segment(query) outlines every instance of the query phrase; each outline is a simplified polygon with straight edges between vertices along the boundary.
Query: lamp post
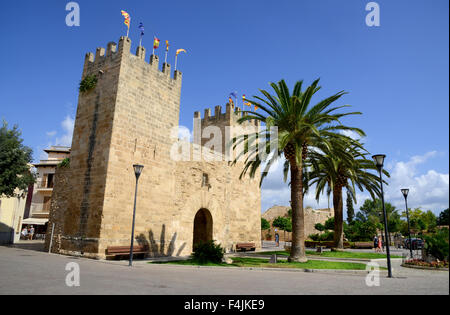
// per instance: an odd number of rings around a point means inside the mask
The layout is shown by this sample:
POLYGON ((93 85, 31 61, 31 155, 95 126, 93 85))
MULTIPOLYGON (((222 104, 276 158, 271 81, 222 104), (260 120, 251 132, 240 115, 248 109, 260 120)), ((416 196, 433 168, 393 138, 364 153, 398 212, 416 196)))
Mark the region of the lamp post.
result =
POLYGON ((384 220, 385 238, 386 246, 387 259, 388 273, 388 277, 392 279, 392 272, 390 256, 389 238, 389 234, 387 220, 387 216, 385 208, 384 197, 383 184, 382 175, 382 171, 384 163, 384 160, 386 156, 381 154, 377 154, 379 155, 373 155, 372 158, 373 158, 379 173, 381 189, 381 195, 383 212, 384 220))
POLYGON ((133 252, 134 234, 135 220, 136 206, 137 190, 138 184, 138 180, 144 167, 143 165, 139 165, 135 164, 136 165, 133 165, 134 170, 136 179, 135 195, 134 202, 134 207, 133 214, 132 229, 131 240, 130 251, 129 266, 132 266, 133 256, 133 252))
POLYGON ((407 198, 409 191, 409 189, 401 189, 401 191, 404 197, 405 201, 407 218, 408 227, 409 243, 410 251, 410 255, 411 259, 413 258, 412 245, 411 239, 410 224, 408 207, 407 202, 407 198))

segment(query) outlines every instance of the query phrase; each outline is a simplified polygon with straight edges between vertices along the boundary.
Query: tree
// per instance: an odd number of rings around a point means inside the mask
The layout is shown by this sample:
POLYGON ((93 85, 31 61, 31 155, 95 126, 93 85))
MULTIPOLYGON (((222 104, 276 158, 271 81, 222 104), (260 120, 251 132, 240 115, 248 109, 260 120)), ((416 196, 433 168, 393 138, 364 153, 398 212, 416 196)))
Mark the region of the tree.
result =
POLYGON ((269 220, 268 222, 265 218, 261 218, 261 230, 266 230, 270 229, 270 225, 269 220))
POLYGON ((279 228, 279 229, 284 231, 284 240, 286 240, 285 232, 291 232, 292 230, 292 223, 290 219, 286 217, 281 217, 279 216, 273 221, 272 226, 275 227, 279 228))
POLYGON ((351 224, 353 222, 355 215, 355 213, 353 205, 353 199, 351 195, 351 192, 347 190, 346 209, 347 207, 347 220, 348 224, 351 224))
MULTIPOLYGON (((356 202, 355 191, 355 185, 361 191, 365 190, 374 198, 380 195, 381 188, 379 182, 379 177, 369 171, 377 170, 375 164, 365 156, 368 154, 358 141, 342 135, 334 135, 329 140, 332 145, 331 147, 324 146, 320 147, 320 151, 316 151, 311 154, 308 161, 308 165, 311 169, 309 175, 310 181, 306 187, 307 190, 309 185, 316 185, 316 198, 318 201, 322 193, 333 194, 333 202, 335 222, 334 233, 335 238, 334 240, 336 248, 343 249, 344 228, 343 209, 343 189, 345 187, 352 200, 356 202)), ((389 176, 388 172, 384 171, 385 175, 389 176)))
POLYGON ((305 239, 305 232, 303 198, 303 176, 304 162, 312 148, 322 145, 328 145, 328 135, 344 130, 360 131, 355 128, 350 128, 342 125, 340 119, 345 116, 359 113, 334 113, 347 105, 330 108, 331 104, 341 98, 345 93, 343 90, 321 101, 314 106, 310 106, 311 98, 321 89, 318 78, 302 92, 303 81, 297 82, 291 94, 284 80, 270 84, 275 92, 274 96, 264 90, 260 90, 264 97, 254 96, 255 100, 249 100, 250 104, 258 107, 261 111, 247 111, 245 115, 237 121, 241 123, 252 120, 261 121, 261 126, 265 126, 261 131, 247 136, 239 136, 233 140, 235 149, 237 145, 244 143, 246 148, 239 153, 234 163, 242 157, 246 155, 241 178, 248 172, 250 176, 254 176, 263 162, 265 166, 261 176, 261 182, 267 175, 270 168, 283 154, 286 160, 284 166, 286 182, 288 170, 290 174, 291 203, 292 211, 292 246, 288 261, 307 262, 304 243, 305 239), (265 151, 271 158, 267 160, 260 157, 257 150, 259 138, 265 140, 265 151), (272 140, 273 126, 278 127, 278 138, 272 140))
MULTIPOLYGON (((429 210, 425 212, 420 209, 421 208, 417 208, 413 210, 409 209, 410 228, 412 233, 421 233, 424 231, 430 231, 430 232, 434 231, 437 225, 437 217, 433 213, 433 212, 429 210)), ((407 235, 407 222, 403 222, 401 231, 403 234, 407 235)), ((406 211, 404 211, 401 216, 406 219, 406 211)))
MULTIPOLYGON (((374 200, 370 199, 366 199, 364 203, 360 208, 360 212, 356 215, 364 222, 367 221, 371 221, 378 226, 379 229, 384 229, 384 217, 382 207, 382 203, 380 199, 376 199, 374 200)), ((399 232, 401 228, 401 217, 396 208, 391 204, 385 201, 385 208, 387 217, 388 227, 389 232, 392 233, 399 232)))
POLYGON ((3 121, 3 125, 0 129, 0 196, 12 197, 17 195, 16 189, 24 190, 35 181, 34 177, 31 173, 28 165, 32 160, 32 149, 22 144, 21 133, 16 124, 12 129, 8 129, 8 125, 6 121, 3 121))
POLYGON ((448 208, 444 210, 439 214, 439 216, 437 220, 437 225, 441 226, 442 225, 449 225, 449 208, 448 208))

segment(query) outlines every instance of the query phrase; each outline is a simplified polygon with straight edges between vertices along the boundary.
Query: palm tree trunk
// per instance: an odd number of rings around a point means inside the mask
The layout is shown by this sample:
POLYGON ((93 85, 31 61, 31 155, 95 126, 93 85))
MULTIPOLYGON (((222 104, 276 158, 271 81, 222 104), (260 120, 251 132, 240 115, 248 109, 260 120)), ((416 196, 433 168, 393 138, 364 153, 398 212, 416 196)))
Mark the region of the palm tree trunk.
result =
POLYGON ((293 262, 306 262, 307 260, 305 250, 305 232, 304 221, 303 198, 302 168, 303 167, 297 165, 295 160, 290 162, 291 166, 290 170, 291 174, 291 195, 292 217, 292 239, 290 257, 289 255, 288 261, 293 262))
POLYGON ((343 205, 342 192, 342 188, 338 187, 336 187, 333 191, 333 195, 334 217, 334 239, 335 247, 339 249, 344 249, 343 238, 343 205))

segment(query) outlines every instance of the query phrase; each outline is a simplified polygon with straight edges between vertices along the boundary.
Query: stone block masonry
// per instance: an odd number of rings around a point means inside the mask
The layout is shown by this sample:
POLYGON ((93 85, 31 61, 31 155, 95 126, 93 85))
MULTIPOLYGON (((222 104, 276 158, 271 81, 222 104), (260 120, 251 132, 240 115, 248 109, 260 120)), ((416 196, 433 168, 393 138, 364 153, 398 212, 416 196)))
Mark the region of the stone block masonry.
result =
MULTIPOLYGON (((182 76, 180 70, 171 74, 171 65, 164 63, 160 71, 158 57, 153 55, 146 62, 146 51, 144 47, 138 47, 135 54, 131 54, 131 39, 122 36, 117 44, 109 43, 106 49, 100 48, 86 55, 82 77, 95 74, 98 79, 97 85, 90 91, 80 93, 74 130, 69 169, 57 171, 56 176, 59 187, 54 190, 49 224, 56 223, 53 251, 58 253, 104 259, 107 246, 124 246, 130 244, 135 180, 132 164, 143 164, 144 169, 139 181, 135 233, 138 243, 148 244, 153 256, 167 256, 188 255, 193 251, 194 241, 207 237, 212 238, 229 250, 238 242, 255 242, 260 248, 260 198, 259 177, 238 179, 243 165, 230 166, 227 162, 190 161, 178 162, 171 159, 170 152, 173 142, 169 131, 179 123, 182 76), (205 185, 205 175, 209 185, 205 185)), ((221 119, 219 127, 236 124, 236 119, 221 119)), ((47 245, 50 237, 48 228, 47 245)))

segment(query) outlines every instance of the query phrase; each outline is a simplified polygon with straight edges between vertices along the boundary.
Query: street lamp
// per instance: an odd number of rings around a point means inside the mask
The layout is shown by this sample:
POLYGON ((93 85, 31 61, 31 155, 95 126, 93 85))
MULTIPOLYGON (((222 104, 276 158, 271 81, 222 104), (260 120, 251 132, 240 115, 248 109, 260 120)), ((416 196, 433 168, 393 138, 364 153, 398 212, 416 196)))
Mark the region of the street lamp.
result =
POLYGON ((133 254, 134 233, 135 222, 136 202, 137 194, 138 180, 141 174, 144 167, 145 166, 136 164, 134 165, 133 166, 134 170, 136 179, 135 196, 134 201, 133 220, 132 225, 132 231, 131 240, 130 251, 129 266, 132 266, 133 254))
POLYGON ((407 218, 408 227, 409 243, 410 251, 410 255, 411 259, 413 258, 412 247, 411 237, 410 226, 409 214, 407 202, 407 198, 409 191, 409 189, 401 189, 401 191, 404 197, 405 201, 407 218))
POLYGON ((392 279, 392 272, 390 256, 389 239, 389 234, 387 221, 387 217, 385 208, 384 197, 383 184, 382 175, 382 171, 384 163, 384 160, 386 156, 382 154, 377 154, 379 155, 373 155, 372 157, 378 170, 380 179, 381 191, 381 195, 383 211, 384 219, 385 238, 386 246, 387 259, 388 273, 388 277, 392 279))

